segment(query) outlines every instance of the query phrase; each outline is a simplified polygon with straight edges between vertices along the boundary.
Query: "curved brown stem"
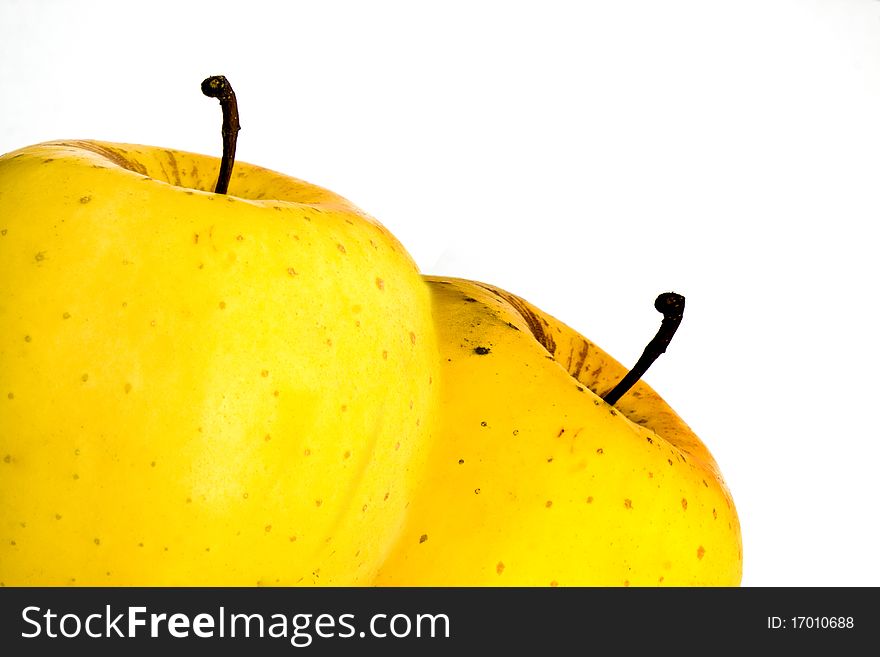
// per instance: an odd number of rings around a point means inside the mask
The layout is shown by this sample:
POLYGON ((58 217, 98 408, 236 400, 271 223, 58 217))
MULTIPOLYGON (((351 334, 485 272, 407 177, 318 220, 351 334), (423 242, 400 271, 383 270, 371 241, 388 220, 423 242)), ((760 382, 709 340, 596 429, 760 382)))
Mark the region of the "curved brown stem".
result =
POLYGON ((235 155, 237 138, 240 127, 236 96, 232 87, 224 76, 211 76, 202 81, 201 88, 204 95, 218 99, 221 106, 223 120, 221 132, 223 143, 223 151, 220 169, 214 193, 226 194, 231 176, 235 155))
POLYGON ((606 402, 613 405, 642 377, 653 362, 665 351, 682 320, 685 303, 685 299, 682 295, 672 292, 660 294, 655 301, 654 308, 663 314, 661 325, 656 335, 648 344, 635 365, 614 388, 603 397, 606 402))

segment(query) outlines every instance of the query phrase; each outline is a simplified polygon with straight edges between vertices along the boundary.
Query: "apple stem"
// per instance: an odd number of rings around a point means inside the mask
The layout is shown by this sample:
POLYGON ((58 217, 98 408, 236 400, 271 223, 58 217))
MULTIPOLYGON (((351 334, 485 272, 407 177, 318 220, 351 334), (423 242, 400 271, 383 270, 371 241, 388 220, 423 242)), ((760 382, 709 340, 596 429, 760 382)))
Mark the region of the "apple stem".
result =
POLYGON ((682 320, 685 303, 685 298, 681 295, 673 292, 661 293, 656 299, 654 305, 657 311, 663 314, 663 319, 656 335, 648 344, 635 365, 613 389, 606 394, 603 398, 608 404, 613 405, 642 377, 654 361, 665 351, 682 320))
POLYGON ((221 133, 223 141, 223 151, 218 178, 215 189, 216 194, 226 194, 231 176, 235 155, 237 138, 240 127, 236 96, 231 85, 224 76, 212 76, 205 79, 201 84, 201 88, 204 95, 219 99, 223 116, 221 133))

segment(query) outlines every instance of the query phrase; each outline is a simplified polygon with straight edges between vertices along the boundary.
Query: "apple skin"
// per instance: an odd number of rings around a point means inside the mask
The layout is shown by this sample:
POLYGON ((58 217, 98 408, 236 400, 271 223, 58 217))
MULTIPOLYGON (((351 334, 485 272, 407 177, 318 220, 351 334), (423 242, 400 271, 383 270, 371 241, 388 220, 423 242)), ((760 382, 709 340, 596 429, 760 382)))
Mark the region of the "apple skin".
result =
POLYGON ((440 402, 443 408, 423 485, 410 505, 406 526, 374 582, 382 586, 735 586, 742 582, 742 544, 739 518, 729 490, 709 449, 647 383, 640 381, 613 407, 601 399, 628 371, 620 363, 571 328, 517 296, 491 285, 459 279, 428 276, 441 350, 440 402))
POLYGON ((7 585, 353 585, 369 582, 398 532, 421 469, 436 406, 437 351, 428 292, 410 255, 380 223, 331 191, 244 162, 236 163, 227 196, 211 193, 218 168, 217 158, 154 147, 90 141, 57 141, 31 146, 0 157, 0 583, 7 585))

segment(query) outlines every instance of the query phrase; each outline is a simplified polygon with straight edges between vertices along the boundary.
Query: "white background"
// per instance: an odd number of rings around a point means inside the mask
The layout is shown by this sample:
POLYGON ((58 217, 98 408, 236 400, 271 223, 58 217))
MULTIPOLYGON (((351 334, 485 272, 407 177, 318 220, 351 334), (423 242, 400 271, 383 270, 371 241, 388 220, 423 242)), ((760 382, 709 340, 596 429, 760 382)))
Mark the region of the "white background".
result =
POLYGON ((203 77, 224 73, 237 90, 243 120, 237 157, 330 187, 378 218, 401 239, 424 272, 485 280, 517 293, 576 328, 626 364, 633 363, 660 323, 651 303, 658 292, 672 289, 687 297, 685 319, 673 343, 646 377, 707 443, 721 466, 740 513, 744 539, 744 586, 880 585, 878 363, 876 226, 880 217, 880 3, 867 0, 686 0, 354 2, 79 2, 0 0, 0 152, 55 138, 100 138, 219 154, 219 106, 198 91, 203 77))

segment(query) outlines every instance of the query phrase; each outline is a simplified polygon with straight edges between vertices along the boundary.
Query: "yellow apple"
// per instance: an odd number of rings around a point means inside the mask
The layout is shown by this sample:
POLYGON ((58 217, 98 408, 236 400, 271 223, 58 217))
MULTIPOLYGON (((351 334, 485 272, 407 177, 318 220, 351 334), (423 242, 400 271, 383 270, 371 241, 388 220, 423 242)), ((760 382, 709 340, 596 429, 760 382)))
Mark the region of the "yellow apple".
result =
POLYGON ((34 145, 0 157, 0 583, 7 585, 348 585, 369 582, 403 522, 406 504, 415 490, 433 419, 438 362, 429 294, 410 255, 381 224, 335 193, 250 164, 236 163, 227 196, 211 192, 218 170, 217 158, 155 147, 91 141, 59 141, 34 145))
POLYGON ((628 372, 620 363, 569 327, 519 297, 494 286, 458 279, 430 277, 441 360, 439 425, 424 481, 410 505, 407 525, 376 579, 376 585, 401 586, 718 586, 739 585, 742 572, 742 546, 739 519, 729 490, 709 449, 648 385, 641 380, 613 406, 602 399, 628 372))

